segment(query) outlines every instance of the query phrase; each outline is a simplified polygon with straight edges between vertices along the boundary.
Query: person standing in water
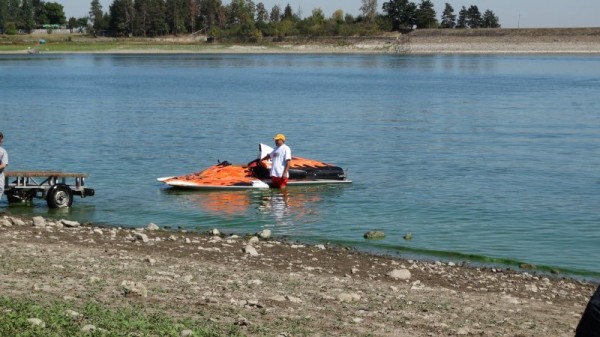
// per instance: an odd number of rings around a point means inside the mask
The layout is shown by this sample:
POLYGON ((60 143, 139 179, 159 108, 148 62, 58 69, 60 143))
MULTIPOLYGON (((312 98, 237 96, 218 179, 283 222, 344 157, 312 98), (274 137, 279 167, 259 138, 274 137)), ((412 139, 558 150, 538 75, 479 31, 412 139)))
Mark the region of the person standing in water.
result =
POLYGON ((272 161, 272 165, 270 170, 270 174, 272 182, 271 186, 275 188, 284 188, 287 186, 289 175, 289 167, 292 156, 290 147, 285 144, 286 139, 284 134, 277 134, 274 138, 277 147, 269 154, 260 160, 271 159, 272 161))
POLYGON ((1 146, 3 142, 3 134, 4 133, 0 132, 0 199, 1 199, 4 192, 5 178, 4 171, 5 169, 8 165, 8 154, 6 150, 2 147, 1 146))

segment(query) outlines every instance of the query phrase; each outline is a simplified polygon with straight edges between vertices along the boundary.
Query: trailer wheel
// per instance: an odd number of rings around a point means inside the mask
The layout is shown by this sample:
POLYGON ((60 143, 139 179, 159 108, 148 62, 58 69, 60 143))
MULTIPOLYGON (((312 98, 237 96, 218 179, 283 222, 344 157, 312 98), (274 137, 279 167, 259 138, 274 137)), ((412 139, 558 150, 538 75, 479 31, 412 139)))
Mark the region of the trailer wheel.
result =
POLYGON ((46 197, 47 203, 50 208, 59 208, 70 207, 73 202, 73 195, 72 191, 68 185, 62 184, 58 184, 51 187, 48 192, 46 197))

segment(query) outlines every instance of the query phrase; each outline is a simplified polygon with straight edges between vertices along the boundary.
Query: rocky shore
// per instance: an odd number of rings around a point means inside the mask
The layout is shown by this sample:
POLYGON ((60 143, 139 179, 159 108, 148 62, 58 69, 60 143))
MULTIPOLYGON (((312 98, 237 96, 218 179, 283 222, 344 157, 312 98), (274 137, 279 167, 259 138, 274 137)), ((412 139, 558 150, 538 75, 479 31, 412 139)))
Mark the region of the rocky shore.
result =
MULTIPOLYGON (((165 230, 154 224, 136 229, 97 226, 72 221, 16 217, 3 214, 0 218, 0 292, 6 297, 32 299, 41 303, 58 299, 80 302, 93 301, 114 308, 136 305, 175 317, 185 317, 214 324, 237 325, 248 336, 554 336, 571 336, 596 285, 574 279, 493 268, 478 268, 461 264, 411 260, 362 253, 338 247, 287 242, 273 238, 268 230, 247 236, 227 235, 216 229, 203 233, 165 230)), ((82 331, 91 330, 89 322, 81 320, 82 331)), ((180 335, 189 335, 189 330, 182 330, 180 335)), ((44 322, 30 322, 39 326, 44 322)))

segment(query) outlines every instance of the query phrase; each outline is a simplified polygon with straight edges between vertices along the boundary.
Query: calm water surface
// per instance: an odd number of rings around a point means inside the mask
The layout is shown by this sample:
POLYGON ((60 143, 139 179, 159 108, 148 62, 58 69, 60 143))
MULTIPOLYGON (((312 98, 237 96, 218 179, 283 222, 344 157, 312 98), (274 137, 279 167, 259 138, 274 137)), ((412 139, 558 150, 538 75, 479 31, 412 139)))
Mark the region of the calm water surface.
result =
POLYGON ((274 233, 309 242, 335 242, 370 250, 449 259, 516 263, 525 262, 598 278, 600 274, 600 102, 600 56, 565 56, 221 55, 0 55, 0 129, 5 135, 5 148, 10 152, 10 170, 56 169, 87 172, 96 197, 76 200, 71 210, 49 210, 41 200, 32 206, 8 205, 4 197, 0 206, 15 214, 31 214, 128 226, 144 226, 151 222, 166 226, 205 230, 216 227, 229 233, 250 233, 269 227, 274 233), (233 192, 187 192, 168 189, 156 181, 156 177, 194 172, 222 160, 244 163, 256 158, 258 142, 271 143, 273 134, 284 132, 295 155, 332 162, 348 169, 354 184, 343 187, 291 188, 285 193, 276 190, 233 192), (365 241, 361 236, 370 229, 381 229, 388 235, 381 241, 365 241), (402 238, 409 231, 414 238, 409 242, 402 238))

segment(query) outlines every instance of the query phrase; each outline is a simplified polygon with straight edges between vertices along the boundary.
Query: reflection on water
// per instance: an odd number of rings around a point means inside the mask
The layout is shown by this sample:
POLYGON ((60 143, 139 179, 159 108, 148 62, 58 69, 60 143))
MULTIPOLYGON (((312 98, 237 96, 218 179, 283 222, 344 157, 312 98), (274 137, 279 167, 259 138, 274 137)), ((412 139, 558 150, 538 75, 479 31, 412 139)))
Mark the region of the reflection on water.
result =
POLYGON ((260 204, 257 209, 262 213, 273 216, 273 217, 277 223, 284 223, 289 216, 290 212, 289 205, 290 198, 287 189, 282 190, 273 190, 273 192, 269 194, 266 194, 261 197, 260 204))
POLYGON ((321 204, 340 195, 344 187, 334 186, 314 186, 306 187, 290 187, 282 190, 276 189, 232 191, 222 190, 215 191, 185 190, 167 188, 162 191, 173 201, 195 208, 205 215, 229 218, 253 216, 258 219, 260 227, 271 227, 276 226, 280 229, 290 228, 320 221, 321 204))

